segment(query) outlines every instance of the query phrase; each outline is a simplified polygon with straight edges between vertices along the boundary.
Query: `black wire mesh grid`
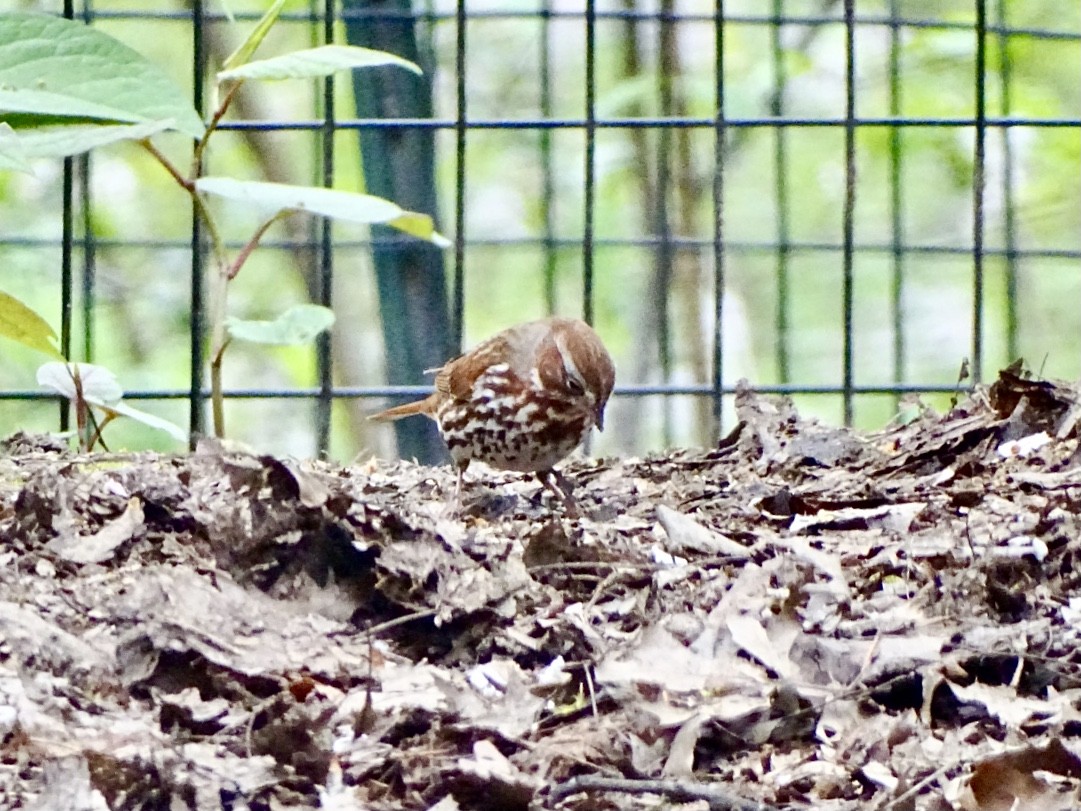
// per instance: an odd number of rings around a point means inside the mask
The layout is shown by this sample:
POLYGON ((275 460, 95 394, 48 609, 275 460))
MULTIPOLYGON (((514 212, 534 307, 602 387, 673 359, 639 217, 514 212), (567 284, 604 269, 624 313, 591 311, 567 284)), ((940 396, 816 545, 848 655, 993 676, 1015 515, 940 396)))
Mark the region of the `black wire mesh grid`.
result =
MULTIPOLYGON (((1021 351, 1018 279, 1024 262, 1045 259, 1075 263, 1081 256, 1073 236, 1058 246, 1023 247, 1018 240, 1016 184, 1009 132, 1012 128, 1081 130, 1081 117, 1037 117, 1013 113, 1010 43, 1021 39, 1064 44, 1081 54, 1081 22, 1073 29, 1010 26, 1007 0, 973 0, 970 19, 934 19, 904 14, 901 0, 884 0, 882 14, 857 13, 855 0, 821 3, 815 11, 788 12, 786 0, 773 0, 769 9, 754 13, 728 12, 720 0, 704 11, 677 10, 674 1, 646 10, 629 1, 616 6, 588 0, 577 9, 566 3, 541 2, 536 8, 468 8, 465 2, 440 10, 430 3, 413 11, 425 24, 453 28, 454 116, 429 119, 351 119, 334 116, 334 78, 324 82, 320 116, 306 120, 230 122, 222 130, 309 131, 319 140, 321 181, 329 187, 334 181, 335 133, 370 128, 426 128, 453 133, 456 165, 451 193, 454 253, 448 258, 453 335, 460 346, 470 292, 466 286, 466 250, 485 242, 466 239, 466 148, 473 134, 486 130, 535 132, 544 181, 544 234, 538 239, 548 267, 547 308, 554 308, 554 254, 570 245, 581 250, 581 315, 592 323, 597 301, 595 257, 599 248, 628 244, 652 249, 662 258, 682 249, 711 258, 709 380, 693 384, 620 382, 616 397, 666 397, 686 395, 710 400, 717 436, 722 430, 722 406, 734 388, 725 382, 724 308, 727 268, 733 256, 759 253, 772 258, 776 300, 773 314, 775 383, 756 387, 766 392, 839 396, 845 423, 853 422, 854 404, 861 396, 955 391, 955 381, 911 381, 906 366, 905 267, 913 255, 958 256, 970 261, 971 303, 968 357, 973 382, 986 378, 987 260, 1004 263, 1004 354, 1011 359, 1021 351), (633 240, 597 237, 597 135, 607 130, 655 131, 665 137, 680 130, 709 133, 713 144, 709 228, 697 235, 675 234, 666 228, 633 240), (676 26, 692 23, 711 27, 713 48, 712 115, 607 116, 598 111, 598 25, 611 21, 676 26), (470 63, 469 23, 486 19, 539 21, 548 44, 547 26, 561 20, 579 22, 584 56, 584 109, 580 118, 553 114, 552 55, 547 44, 539 50, 540 116, 506 120, 471 116, 466 89, 470 63), (969 245, 912 244, 905 239, 905 132, 918 127, 971 133, 971 231, 969 245), (823 383, 800 382, 792 367, 792 347, 800 338, 789 318, 795 256, 819 252, 840 257, 840 379, 823 383), (952 33, 965 38, 973 53, 972 115, 922 117, 903 114, 900 58, 906 33, 924 30, 952 33), (792 211, 790 133, 811 129, 843 132, 843 187, 839 241, 802 240, 793 235, 788 215, 792 211), (785 33, 798 27, 802 32, 826 27, 843 29, 843 115, 827 117, 792 115, 785 110, 785 33), (726 158, 733 140, 750 131, 772 132, 772 183, 767 185, 777 238, 763 241, 730 239, 726 231, 726 158), (884 257, 891 275, 888 310, 880 315, 890 322, 889 382, 861 386, 854 363, 856 258, 863 254, 884 257), (728 115, 732 81, 726 62, 726 39, 744 26, 768 30, 769 48, 760 58, 771 67, 773 85, 768 115, 728 115), (862 129, 886 132, 889 240, 857 241, 857 140, 862 129), (581 170, 582 230, 576 238, 556 233, 550 210, 554 192, 551 132, 581 132, 585 146, 581 170), (888 111, 878 116, 857 115, 860 82, 856 34, 867 29, 887 36, 888 111), (1002 216, 1000 245, 987 246, 988 142, 1001 136, 1004 165, 993 192, 1002 216)), ((89 157, 65 160, 61 210, 60 345, 65 356, 94 359, 95 255, 102 246, 139 242, 131 237, 103 238, 94 233, 89 157), (83 327, 76 353, 76 325, 83 327)), ((325 338, 316 345, 317 384, 309 388, 227 389, 230 399, 303 398, 314 402, 315 448, 324 453, 330 443, 332 403, 342 398, 383 398, 424 393, 424 386, 335 386, 331 342, 325 338)), ((192 433, 204 433, 206 324, 202 233, 194 217, 189 241, 191 271, 190 386, 132 390, 125 397, 138 400, 188 400, 192 433)), ((206 24, 222 17, 202 0, 192 0, 188 10, 131 12, 65 0, 63 14, 88 21, 149 18, 174 21, 192 36, 192 82, 196 107, 205 114, 206 24)), ((343 13, 332 0, 285 18, 310 26, 314 42, 331 42, 343 13)), ((324 303, 330 305, 335 267, 331 227, 326 221, 312 225, 324 303)), ((0 390, 0 400, 47 399, 49 395, 33 390, 0 390)), ((0 245, 55 246, 50 240, 3 236, 0 245)), ((659 322, 661 363, 670 349, 668 318, 659 322)), ((177 247, 176 243, 143 240, 144 247, 177 247)), ((68 410, 60 408, 61 428, 67 428, 68 410)), ((369 8, 367 15, 396 13, 369 8)), ((498 247, 515 239, 486 241, 498 247)), ((672 182, 661 171, 657 183, 672 182)), ((258 16, 238 14, 242 22, 258 16)))

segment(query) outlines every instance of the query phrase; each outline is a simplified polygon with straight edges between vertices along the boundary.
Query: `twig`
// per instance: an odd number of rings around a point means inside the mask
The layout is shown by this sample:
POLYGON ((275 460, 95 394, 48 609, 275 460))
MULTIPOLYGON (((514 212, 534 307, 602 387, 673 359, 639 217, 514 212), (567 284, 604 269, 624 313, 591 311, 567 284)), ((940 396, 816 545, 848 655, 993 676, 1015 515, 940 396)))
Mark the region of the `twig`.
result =
POLYGON ((201 220, 207 228, 212 246, 219 266, 219 272, 225 272, 228 267, 227 257, 225 253, 224 242, 218 232, 217 227, 203 199, 197 192, 194 179, 184 177, 173 163, 147 138, 139 142, 142 147, 161 164, 167 172, 191 197, 201 220))
POLYGON ((738 797, 723 789, 716 783, 703 783, 675 780, 639 780, 586 775, 573 778, 563 783, 555 785, 549 795, 550 800, 555 803, 572 794, 595 791, 619 792, 629 794, 656 794, 677 802, 706 800, 710 811, 780 811, 777 807, 738 797))
POLYGON ((290 210, 286 209, 278 212, 263 223, 238 253, 226 273, 227 278, 231 280, 236 277, 245 262, 258 245, 261 239, 268 229, 275 223, 291 214, 290 210))
POLYGON ((197 144, 193 152, 191 176, 195 177, 199 174, 203 156, 211 134, 216 131, 221 120, 227 111, 235 95, 244 81, 236 81, 230 85, 208 124, 202 137, 197 144))
POLYGON ((435 609, 425 609, 374 625, 365 629, 365 633, 373 637, 385 631, 400 625, 406 624, 415 620, 423 619, 435 616, 437 612, 435 609))
POLYGON ((530 574, 551 571, 567 571, 605 569, 618 569, 626 572, 637 571, 652 571, 660 567, 655 564, 639 564, 622 561, 564 561, 564 562, 537 564, 525 567, 530 574))
POLYGON ((183 176, 177 168, 152 142, 149 138, 144 138, 139 143, 145 149, 157 160, 179 185, 190 193, 194 193, 194 181, 183 176))
POLYGON ((584 669, 584 674, 589 693, 592 712, 595 719, 599 716, 596 694, 590 666, 588 664, 584 669))

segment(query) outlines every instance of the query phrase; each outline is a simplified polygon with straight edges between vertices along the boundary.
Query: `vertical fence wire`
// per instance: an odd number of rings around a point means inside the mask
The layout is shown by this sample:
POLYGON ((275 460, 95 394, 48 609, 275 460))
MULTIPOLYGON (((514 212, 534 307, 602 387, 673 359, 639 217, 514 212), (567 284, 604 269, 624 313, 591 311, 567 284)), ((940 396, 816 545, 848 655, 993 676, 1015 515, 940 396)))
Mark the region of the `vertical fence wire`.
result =
MULTIPOLYGON (((316 360, 319 394, 316 403, 316 445, 318 454, 324 457, 330 446, 333 398, 333 370, 332 333, 328 329, 316 339, 316 360)), ((336 125, 334 103, 335 81, 332 74, 323 80, 322 95, 322 125, 320 135, 321 157, 321 185, 326 188, 334 187, 334 149, 336 125)), ((331 218, 319 218, 319 304, 329 308, 333 306, 333 228, 331 218)), ((329 45, 334 43, 334 0, 324 0, 322 11, 322 43, 329 45)))
MULTIPOLYGON (((73 227, 74 161, 71 157, 63 159, 62 180, 61 244, 61 312, 60 351, 65 359, 71 360, 73 293, 73 261, 72 257, 73 227)), ((67 401, 61 400, 59 404, 59 431, 67 431, 70 426, 70 412, 67 401)), ((74 0, 64 0, 63 16, 68 19, 74 19, 74 0)))
POLYGON ((844 0, 844 15, 846 63, 845 68, 845 114, 844 133, 845 187, 843 211, 843 290, 842 294, 843 326, 843 362, 842 377, 843 420, 846 427, 853 422, 854 377, 853 368, 854 242, 854 217, 856 201, 856 64, 855 41, 855 0, 844 0))
MULTIPOLYGON (((655 305, 658 309, 656 321, 661 384, 666 385, 672 383, 673 363, 671 311, 674 264, 675 259, 670 217, 668 211, 672 188, 672 151, 673 129, 664 126, 657 134, 657 173, 653 220, 656 241, 657 283, 655 305)), ((661 116, 671 116, 673 112, 672 83, 672 65, 669 56, 674 46, 674 18, 666 17, 659 22, 657 48, 658 92, 661 116)), ((673 445, 673 416, 670 397, 663 402, 662 439, 665 446, 673 445)), ((662 0, 662 13, 667 8, 662 0)))
MULTIPOLYGON (((552 131, 547 127, 542 127, 539 132, 539 146, 542 176, 541 209, 543 236, 543 262, 545 310, 547 315, 555 314, 557 309, 556 286, 557 267, 554 232, 554 171, 552 155, 552 131)), ((541 28, 539 54, 539 107, 542 120, 549 121, 553 113, 551 83, 551 0, 544 0, 541 10, 541 28)))
POLYGON ((986 0, 976 0, 975 46, 975 138, 972 185, 973 211, 972 258, 973 263, 972 344, 971 374, 974 382, 979 384, 983 380, 984 277, 984 226, 986 131, 986 0))
POLYGON ((86 153, 77 159, 80 201, 82 265, 80 302, 81 306, 82 338, 81 359, 87 362, 94 362, 94 340, 95 330, 94 307, 96 296, 96 258, 97 242, 93 224, 91 176, 92 170, 90 153, 86 153))
MULTIPOLYGON (((205 364, 204 337, 206 330, 206 296, 204 272, 205 262, 202 229, 197 206, 193 201, 191 212, 192 221, 190 242, 191 256, 191 275, 190 288, 191 306, 190 339, 189 424, 190 437, 189 444, 193 449, 205 426, 205 413, 202 389, 203 371, 205 364)), ((204 35, 204 0, 192 0, 193 35, 193 56, 192 67, 193 99, 195 108, 205 120, 206 110, 204 87, 204 68, 207 57, 204 35)))
MULTIPOLYGON (((76 162, 80 202, 82 265, 80 293, 82 337, 81 360, 92 363, 94 359, 94 304, 96 296, 95 286, 96 248, 97 244, 93 226, 91 177, 92 173, 91 152, 80 155, 76 162)), ((89 25, 94 17, 90 0, 84 0, 82 15, 83 22, 89 25)))
MULTIPOLYGON (((1014 163, 1010 128, 1002 127, 1000 131, 1003 160, 1003 173, 1002 182, 1005 272, 1006 345, 1007 359, 1011 363, 1019 357, 1019 310, 1018 265, 1014 192, 1014 163)), ((1006 119, 1012 115, 1010 39, 1008 15, 1005 0, 998 0, 996 12, 998 33, 998 71, 1000 86, 1000 115, 1006 119)))
POLYGON ((452 287, 452 322, 451 335, 452 345, 456 352, 461 351, 464 331, 465 273, 464 265, 465 251, 465 191, 466 187, 465 172, 467 124, 466 67, 467 17, 465 7, 466 0, 458 0, 456 14, 455 68, 456 74, 455 153, 456 157, 455 180, 455 247, 452 287))
POLYGON ((715 432, 714 441, 719 440, 723 433, 724 380, 723 309, 725 294, 724 207, 724 170, 726 127, 725 111, 724 8, 723 0, 716 0, 714 27, 715 69, 715 89, 714 161, 712 187, 713 238, 712 242, 714 273, 714 318, 712 372, 713 410, 715 432))
MULTIPOLYGON (((889 199, 891 272, 890 283, 890 317, 892 329, 892 381, 898 386, 906 379, 906 338, 903 312, 905 293, 905 247, 903 174, 903 129, 895 123, 902 113, 900 0, 890 0, 890 36, 888 60, 889 88, 889 115, 894 122, 889 129, 889 199)), ((895 406, 899 404, 900 394, 895 396, 895 406)))
POLYGON ((585 117, 584 195, 583 256, 583 317, 587 323, 593 324, 594 316, 593 285, 594 252, 596 104, 596 76, 595 69, 596 47, 596 0, 586 0, 585 15, 585 117))
MULTIPOLYGON (((775 318, 777 378, 782 384, 791 381, 790 356, 790 333, 789 314, 790 310, 789 265, 790 240, 787 186, 788 170, 787 143, 787 128, 778 125, 773 128, 774 140, 774 186, 776 221, 775 228, 777 243, 775 262, 775 275, 777 290, 775 318)), ((772 14, 773 18, 770 28, 770 45, 773 73, 773 86, 770 102, 770 115, 779 120, 785 115, 784 97, 786 82, 785 56, 782 39, 783 0, 773 0, 772 14)))

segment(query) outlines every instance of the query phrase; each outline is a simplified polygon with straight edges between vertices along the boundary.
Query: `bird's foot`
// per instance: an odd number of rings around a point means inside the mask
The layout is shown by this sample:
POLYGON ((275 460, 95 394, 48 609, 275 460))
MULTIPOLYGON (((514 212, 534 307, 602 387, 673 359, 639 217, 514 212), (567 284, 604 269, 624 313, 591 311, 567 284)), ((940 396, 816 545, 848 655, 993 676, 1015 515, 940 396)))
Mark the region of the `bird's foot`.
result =
POLYGON ((544 487, 553 493, 563 505, 567 517, 574 519, 580 517, 578 506, 571 492, 573 488, 571 482, 559 471, 555 469, 544 471, 538 471, 536 475, 544 487))

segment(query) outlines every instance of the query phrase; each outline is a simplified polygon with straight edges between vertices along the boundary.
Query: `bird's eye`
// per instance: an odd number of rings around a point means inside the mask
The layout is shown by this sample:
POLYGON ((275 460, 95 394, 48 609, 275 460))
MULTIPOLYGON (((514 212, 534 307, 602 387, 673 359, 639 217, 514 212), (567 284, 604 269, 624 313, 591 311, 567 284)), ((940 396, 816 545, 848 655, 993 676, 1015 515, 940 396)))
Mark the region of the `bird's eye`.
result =
POLYGON ((568 375, 566 381, 566 387, 570 393, 576 396, 582 396, 585 392, 585 388, 583 382, 578 378, 574 376, 568 375))

